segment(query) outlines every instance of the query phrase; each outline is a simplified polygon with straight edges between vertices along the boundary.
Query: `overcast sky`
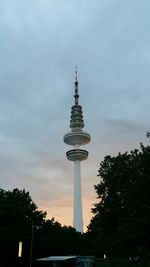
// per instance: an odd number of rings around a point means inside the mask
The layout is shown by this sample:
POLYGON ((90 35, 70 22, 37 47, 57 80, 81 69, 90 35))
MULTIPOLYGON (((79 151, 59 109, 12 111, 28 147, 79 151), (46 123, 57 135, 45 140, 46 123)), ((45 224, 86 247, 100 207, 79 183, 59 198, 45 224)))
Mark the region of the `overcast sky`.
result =
POLYGON ((92 216, 90 212, 93 204, 97 201, 93 185, 99 183, 98 171, 100 162, 107 155, 116 155, 119 151, 124 152, 139 147, 140 142, 148 145, 148 140, 145 135, 146 131, 150 129, 150 24, 150 0, 75 0, 0 0, 0 6, 0 154, 0 187, 6 190, 12 190, 13 188, 26 189, 40 209, 47 211, 47 218, 53 217, 63 225, 72 225, 73 203, 73 164, 66 159, 65 153, 70 147, 63 143, 63 135, 69 131, 70 110, 74 102, 73 96, 74 92, 75 66, 78 65, 78 75, 80 95, 80 103, 83 108, 85 130, 91 134, 92 142, 85 147, 89 152, 89 159, 82 163, 82 182, 84 223, 85 229, 92 216))

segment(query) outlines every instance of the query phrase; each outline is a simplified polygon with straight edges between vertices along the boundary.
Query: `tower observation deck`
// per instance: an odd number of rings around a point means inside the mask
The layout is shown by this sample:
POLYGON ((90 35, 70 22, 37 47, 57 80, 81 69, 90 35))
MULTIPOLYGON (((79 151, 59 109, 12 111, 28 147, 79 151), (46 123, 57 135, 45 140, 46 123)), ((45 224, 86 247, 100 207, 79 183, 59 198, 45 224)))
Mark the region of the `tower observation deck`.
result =
POLYGON ((76 230, 82 233, 83 231, 83 224, 82 205, 81 182, 81 177, 80 162, 87 159, 88 157, 88 151, 85 150, 80 148, 80 146, 85 145, 89 143, 91 139, 90 135, 82 130, 84 127, 84 122, 83 118, 82 107, 79 103, 79 92, 77 74, 77 68, 76 70, 76 74, 74 86, 75 93, 74 96, 74 104, 71 108, 70 124, 71 132, 65 134, 64 137, 64 142, 68 145, 74 146, 74 148, 73 149, 66 152, 67 159, 74 162, 74 206, 73 225, 76 230))

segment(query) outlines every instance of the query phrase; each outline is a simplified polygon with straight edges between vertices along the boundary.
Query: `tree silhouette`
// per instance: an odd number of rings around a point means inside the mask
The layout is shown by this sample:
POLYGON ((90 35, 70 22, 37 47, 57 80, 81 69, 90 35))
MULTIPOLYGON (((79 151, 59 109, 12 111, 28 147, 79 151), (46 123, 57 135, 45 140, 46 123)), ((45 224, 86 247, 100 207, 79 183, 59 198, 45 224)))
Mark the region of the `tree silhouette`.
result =
POLYGON ((5 265, 6 267, 7 262, 15 260, 17 257, 18 249, 18 245, 19 241, 23 241, 25 249, 24 257, 29 258, 29 249, 26 249, 27 246, 30 247, 31 234, 32 228, 32 221, 34 221, 36 228, 40 228, 43 224, 46 216, 46 212, 40 211, 37 208, 36 204, 32 200, 31 195, 30 197, 29 192, 25 192, 25 190, 20 190, 16 188, 12 191, 6 191, 0 188, 0 243, 1 259, 4 259, 5 265))
POLYGON ((141 143, 140 150, 136 149, 127 154, 127 152, 123 154, 119 153, 116 157, 106 156, 100 164, 98 175, 100 178, 100 183, 94 186, 95 188, 99 202, 94 205, 93 211, 94 215, 88 228, 88 234, 92 241, 92 245, 94 248, 94 252, 99 255, 106 253, 112 255, 118 254, 123 255, 129 255, 134 254, 142 255, 147 252, 150 245, 150 229, 149 225, 150 221, 150 146, 144 147, 141 143))

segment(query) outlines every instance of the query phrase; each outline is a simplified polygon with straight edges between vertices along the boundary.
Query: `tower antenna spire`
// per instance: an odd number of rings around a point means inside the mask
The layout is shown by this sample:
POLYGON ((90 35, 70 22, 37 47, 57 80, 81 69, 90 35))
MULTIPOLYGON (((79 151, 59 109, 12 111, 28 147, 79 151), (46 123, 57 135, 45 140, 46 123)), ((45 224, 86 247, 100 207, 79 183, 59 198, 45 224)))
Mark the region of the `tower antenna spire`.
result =
POLYGON ((75 93, 74 97, 75 99, 75 105, 78 105, 79 103, 79 98, 78 85, 77 71, 77 65, 75 68, 75 80, 74 87, 75 93))
POLYGON ((77 82, 77 66, 75 66, 75 79, 77 82))

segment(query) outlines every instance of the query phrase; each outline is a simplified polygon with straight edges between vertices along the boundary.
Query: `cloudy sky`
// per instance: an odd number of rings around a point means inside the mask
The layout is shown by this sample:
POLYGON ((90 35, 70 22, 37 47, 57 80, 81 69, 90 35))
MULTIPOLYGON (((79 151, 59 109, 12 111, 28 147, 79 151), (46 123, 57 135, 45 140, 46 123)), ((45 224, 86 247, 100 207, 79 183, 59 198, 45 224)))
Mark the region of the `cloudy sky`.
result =
POLYGON ((73 183, 73 167, 71 162, 67 161, 65 154, 70 147, 63 143, 63 135, 69 131, 70 109, 74 102, 73 97, 75 70, 75 66, 78 65, 78 76, 80 91, 80 103, 83 107, 85 126, 85 130, 91 134, 92 140, 90 144, 85 147, 89 152, 89 157, 87 161, 82 163, 82 182, 84 223, 85 229, 92 217, 91 210, 92 206, 96 201, 96 196, 93 185, 99 182, 97 175, 100 161, 107 155, 116 155, 119 151, 124 152, 139 147, 140 142, 148 145, 148 140, 145 135, 146 131, 150 129, 150 27, 150 0, 75 0, 0 0, 0 7, 0 187, 6 190, 10 190, 14 188, 25 189, 30 192, 32 198, 41 210, 47 210, 47 218, 53 217, 63 225, 72 225, 73 183))

